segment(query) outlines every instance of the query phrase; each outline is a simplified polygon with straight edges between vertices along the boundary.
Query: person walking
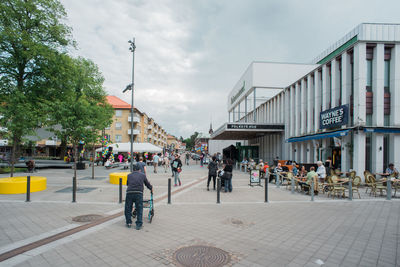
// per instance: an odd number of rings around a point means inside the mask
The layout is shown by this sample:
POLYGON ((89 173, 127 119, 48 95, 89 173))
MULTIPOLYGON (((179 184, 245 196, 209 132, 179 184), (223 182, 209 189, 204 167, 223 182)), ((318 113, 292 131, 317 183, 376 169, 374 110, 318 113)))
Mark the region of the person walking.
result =
POLYGON ((224 173, 223 175, 225 186, 225 192, 232 192, 232 176, 233 166, 233 162, 231 159, 227 159, 223 169, 224 173))
POLYGON ((188 152, 185 154, 185 161, 186 165, 189 165, 190 155, 188 152))
POLYGON ((167 170, 170 166, 170 162, 168 157, 166 156, 164 156, 162 164, 163 164, 164 170, 166 174, 167 172, 167 170))
POLYGON ((181 186, 181 181, 179 176, 181 171, 182 163, 178 154, 176 154, 174 159, 171 164, 172 168, 173 175, 175 184, 175 186, 181 186))
POLYGON ((143 194, 144 184, 153 194, 153 187, 147 179, 146 175, 142 172, 140 170, 138 165, 133 165, 133 171, 128 175, 127 180, 127 186, 125 204, 125 210, 124 210, 126 222, 126 226, 131 229, 132 221, 132 213, 133 203, 135 203, 136 217, 136 230, 141 230, 143 222, 142 218, 143 212, 143 194))
POLYGON ((139 163, 138 161, 136 165, 140 168, 139 169, 140 171, 146 175, 147 175, 146 164, 147 163, 143 162, 143 157, 139 157, 139 163))
POLYGON ((159 163, 159 159, 160 159, 159 155, 155 154, 153 158, 153 161, 154 173, 157 173, 157 168, 159 163))
POLYGON ((200 156, 200 167, 203 167, 204 153, 202 152, 200 156))
POLYGON ((215 191, 216 187, 216 178, 218 167, 217 160, 215 156, 214 157, 213 155, 212 160, 208 165, 208 167, 207 167, 209 171, 208 172, 207 189, 208 192, 209 190, 209 185, 212 177, 213 181, 213 188, 215 191))

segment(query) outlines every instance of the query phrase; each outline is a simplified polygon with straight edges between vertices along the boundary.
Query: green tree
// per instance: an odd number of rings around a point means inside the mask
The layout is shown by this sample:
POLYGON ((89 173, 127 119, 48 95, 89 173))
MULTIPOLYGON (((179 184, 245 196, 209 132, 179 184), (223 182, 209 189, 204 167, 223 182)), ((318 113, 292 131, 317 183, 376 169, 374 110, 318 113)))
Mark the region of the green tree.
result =
POLYGON ((16 153, 23 136, 31 133, 36 128, 44 125, 48 118, 45 112, 47 102, 51 101, 60 95, 56 87, 48 87, 52 79, 50 75, 55 72, 59 65, 53 63, 58 62, 59 54, 65 51, 73 42, 70 35, 71 29, 61 21, 66 18, 66 13, 59 1, 53 0, 1 0, 0 5, 0 111, 1 116, 0 125, 8 129, 8 136, 12 143, 11 170, 11 177, 13 175, 16 153))
POLYGON ((197 132, 194 133, 194 134, 189 137, 191 138, 187 138, 182 141, 187 144, 186 145, 187 150, 191 150, 193 149, 195 144, 195 140, 197 137, 199 133, 197 132))
POLYGON ((88 144, 92 144, 98 141, 101 135, 101 130, 109 126, 112 122, 113 110, 106 100, 106 94, 103 88, 104 79, 97 67, 92 61, 82 58, 65 60, 68 63, 65 74, 61 78, 69 81, 63 83, 66 88, 64 88, 65 96, 48 104, 50 111, 52 124, 61 126, 61 130, 53 130, 58 136, 66 138, 68 142, 72 144, 73 148, 75 161, 74 168, 74 179, 76 179, 76 164, 78 157, 78 151, 77 146, 82 141, 88 144))

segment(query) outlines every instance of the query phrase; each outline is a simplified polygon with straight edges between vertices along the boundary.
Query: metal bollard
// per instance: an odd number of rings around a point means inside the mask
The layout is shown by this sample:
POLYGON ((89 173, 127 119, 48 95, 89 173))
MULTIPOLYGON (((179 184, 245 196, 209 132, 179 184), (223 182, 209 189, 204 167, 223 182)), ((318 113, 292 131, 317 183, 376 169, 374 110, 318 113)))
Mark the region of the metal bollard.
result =
POLYGON ((31 189, 30 191, 31 176, 27 176, 27 187, 26 198, 26 202, 30 202, 30 193, 31 189))
POLYGON ((221 180, 219 177, 217 180, 217 204, 220 204, 220 196, 221 184, 221 180))
POLYGON ((349 199, 351 202, 353 198, 352 187, 352 179, 350 176, 349 181, 349 187, 348 185, 349 191, 349 199))
POLYGON ((120 176, 119 181, 119 203, 122 203, 122 179, 120 176))
POLYGON ((276 173, 275 175, 276 177, 276 187, 279 188, 280 186, 280 179, 279 174, 276 173))
POLYGON ((73 192, 72 198, 72 202, 75 203, 76 201, 76 197, 77 185, 76 176, 74 176, 73 179, 73 183, 72 194, 73 192))
POLYGON ((387 177, 386 181, 387 183, 387 200, 391 200, 391 177, 389 177, 391 176, 387 177))
POLYGON ((311 201, 314 201, 314 179, 312 179, 311 184, 311 193, 310 191, 311 197, 311 201))
POLYGON ((171 178, 168 178, 168 204, 171 204, 171 178))
POLYGON ((294 180, 295 180, 293 176, 292 175, 291 182, 291 193, 294 194, 294 180))
POLYGON ((266 176, 265 181, 265 203, 268 203, 268 188, 269 180, 266 176))

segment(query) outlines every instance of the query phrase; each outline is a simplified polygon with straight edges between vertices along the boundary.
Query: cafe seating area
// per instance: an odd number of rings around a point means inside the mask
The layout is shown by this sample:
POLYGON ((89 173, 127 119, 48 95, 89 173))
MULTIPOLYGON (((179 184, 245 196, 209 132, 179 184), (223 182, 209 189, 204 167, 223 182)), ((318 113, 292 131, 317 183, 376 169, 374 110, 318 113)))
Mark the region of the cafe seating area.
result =
POLYGON ((318 195, 319 199, 349 199, 349 195, 353 199, 381 198, 385 199, 398 198, 400 195, 396 193, 400 190, 400 179, 396 178, 394 174, 390 175, 383 173, 372 173, 368 171, 364 171, 362 175, 364 179, 354 171, 351 171, 343 173, 337 169, 331 169, 325 179, 320 179, 314 176, 313 183, 307 181, 307 177, 293 176, 293 172, 287 172, 273 173, 274 167, 273 165, 265 175, 266 180, 268 180, 277 187, 296 193, 311 195, 311 188, 313 185, 314 191, 314 196, 318 195), (386 185, 390 180, 390 186, 386 185))

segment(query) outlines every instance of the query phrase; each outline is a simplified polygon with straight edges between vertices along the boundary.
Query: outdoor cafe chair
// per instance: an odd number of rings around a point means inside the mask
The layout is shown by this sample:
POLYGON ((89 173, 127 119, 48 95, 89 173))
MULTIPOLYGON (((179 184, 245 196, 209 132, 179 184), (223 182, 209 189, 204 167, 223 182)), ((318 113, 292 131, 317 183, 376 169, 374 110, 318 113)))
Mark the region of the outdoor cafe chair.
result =
POLYGON ((383 191, 386 191, 387 189, 387 187, 382 184, 384 183, 380 182, 376 182, 376 181, 375 177, 371 174, 369 174, 368 177, 371 184, 371 190, 370 194, 372 194, 373 193, 376 198, 376 195, 377 191, 381 191, 380 192, 381 197, 383 195, 383 191))
MULTIPOLYGON (((357 176, 352 180, 352 191, 351 193, 353 197, 353 192, 357 192, 360 199, 359 187, 361 184, 361 177, 357 176)), ((350 195, 350 192, 349 193, 350 195)))
POLYGON ((328 190, 328 198, 331 194, 333 198, 337 195, 338 197, 340 196, 345 197, 345 188, 343 185, 343 183, 341 183, 338 181, 339 177, 335 175, 331 175, 333 176, 328 177, 328 181, 325 185, 324 188, 327 192, 328 190))

